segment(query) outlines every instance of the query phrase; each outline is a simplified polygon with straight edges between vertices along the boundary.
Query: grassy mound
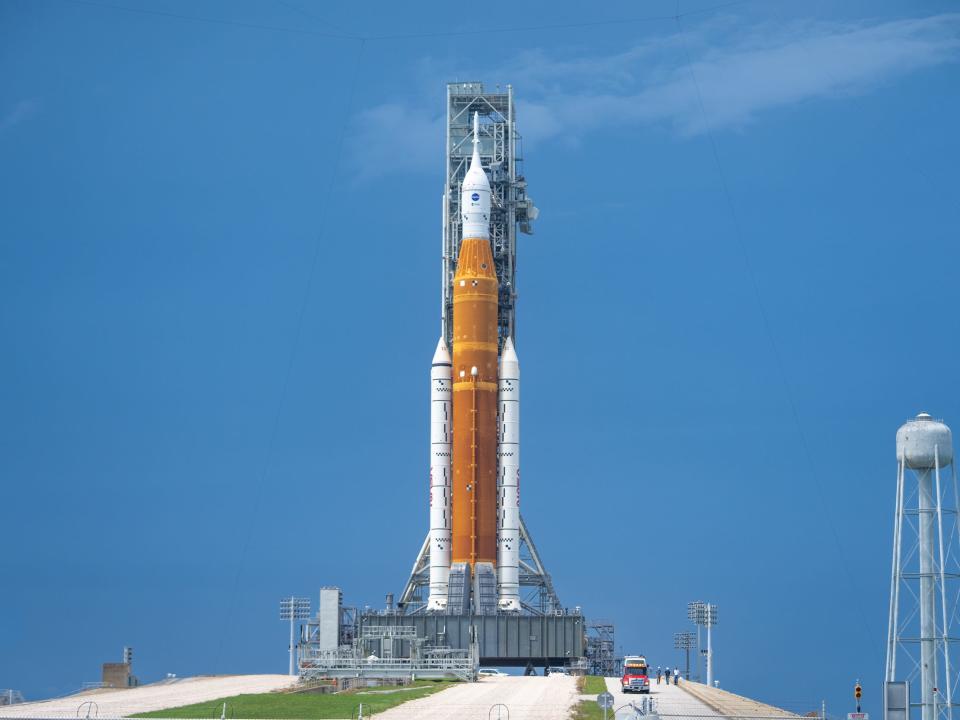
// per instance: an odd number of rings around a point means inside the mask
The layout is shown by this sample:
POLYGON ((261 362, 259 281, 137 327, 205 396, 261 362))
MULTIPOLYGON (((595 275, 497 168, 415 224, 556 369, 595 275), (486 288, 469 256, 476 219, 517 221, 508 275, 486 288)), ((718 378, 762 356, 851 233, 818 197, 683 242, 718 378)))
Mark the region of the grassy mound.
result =
POLYGON ((146 718, 220 718, 224 701, 227 705, 226 717, 252 720, 271 719, 323 720, 356 718, 359 705, 363 704, 364 714, 378 713, 406 702, 433 694, 453 685, 449 680, 424 683, 419 682, 413 687, 402 687, 366 688, 329 695, 270 693, 233 696, 196 704, 139 714, 131 717, 146 718))

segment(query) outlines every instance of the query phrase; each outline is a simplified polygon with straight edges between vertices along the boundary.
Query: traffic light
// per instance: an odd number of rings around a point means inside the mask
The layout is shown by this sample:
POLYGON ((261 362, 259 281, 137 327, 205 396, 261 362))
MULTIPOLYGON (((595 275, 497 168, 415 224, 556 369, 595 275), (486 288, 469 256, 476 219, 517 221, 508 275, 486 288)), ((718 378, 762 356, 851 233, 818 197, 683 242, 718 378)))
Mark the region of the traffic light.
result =
POLYGON ((862 694, 862 688, 859 682, 855 685, 855 698, 860 701, 862 694))

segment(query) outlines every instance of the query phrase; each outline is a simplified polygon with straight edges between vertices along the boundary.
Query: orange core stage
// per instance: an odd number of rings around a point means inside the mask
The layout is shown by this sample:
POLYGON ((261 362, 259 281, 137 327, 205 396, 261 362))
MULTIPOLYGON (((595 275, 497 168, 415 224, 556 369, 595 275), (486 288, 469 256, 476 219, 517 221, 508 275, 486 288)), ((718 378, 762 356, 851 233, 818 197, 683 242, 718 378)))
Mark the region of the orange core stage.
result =
POLYGON ((453 355, 452 364, 453 386, 452 411, 453 415, 452 470, 452 562, 488 562, 495 565, 497 558, 497 413, 498 391, 498 287, 489 239, 465 237, 462 241, 453 284, 453 355))

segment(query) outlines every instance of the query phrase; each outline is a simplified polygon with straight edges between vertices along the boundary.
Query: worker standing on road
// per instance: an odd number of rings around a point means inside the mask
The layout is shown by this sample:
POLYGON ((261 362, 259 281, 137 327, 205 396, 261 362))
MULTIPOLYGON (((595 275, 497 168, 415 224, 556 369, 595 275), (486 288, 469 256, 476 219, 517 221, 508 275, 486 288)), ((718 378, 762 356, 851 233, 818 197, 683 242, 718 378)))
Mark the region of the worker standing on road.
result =
POLYGON ((673 671, 673 676, 674 686, 678 685, 679 679, 679 670, 676 666, 673 671))
POLYGON ((657 684, 659 685, 661 682, 662 673, 662 669, 661 666, 658 666, 657 671, 657 684))

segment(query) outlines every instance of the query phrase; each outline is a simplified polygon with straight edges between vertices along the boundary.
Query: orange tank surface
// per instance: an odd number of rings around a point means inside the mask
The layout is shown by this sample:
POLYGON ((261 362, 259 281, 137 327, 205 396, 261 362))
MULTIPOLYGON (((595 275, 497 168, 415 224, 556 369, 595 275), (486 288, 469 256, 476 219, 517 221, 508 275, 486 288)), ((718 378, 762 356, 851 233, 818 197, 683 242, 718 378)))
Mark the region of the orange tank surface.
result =
POLYGON ((482 238, 464 238, 461 244, 453 286, 452 513, 452 562, 488 562, 495 565, 497 558, 497 435, 498 369, 498 287, 489 240, 482 238))

